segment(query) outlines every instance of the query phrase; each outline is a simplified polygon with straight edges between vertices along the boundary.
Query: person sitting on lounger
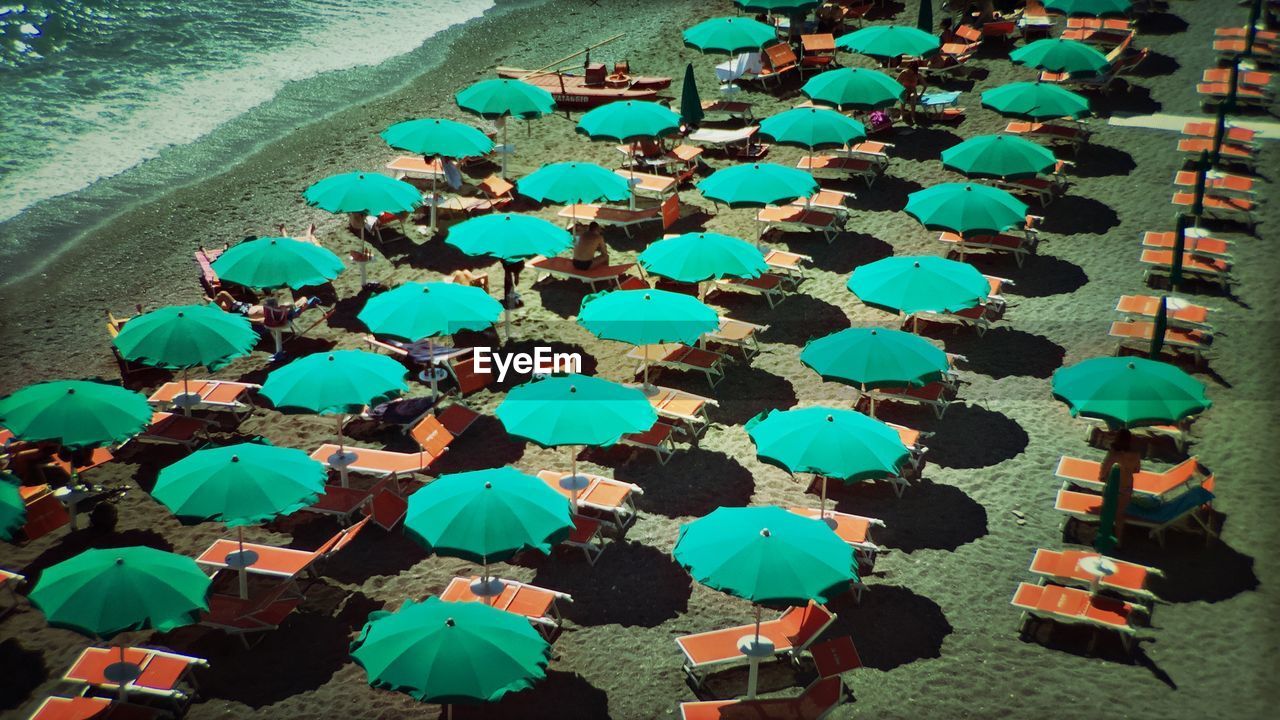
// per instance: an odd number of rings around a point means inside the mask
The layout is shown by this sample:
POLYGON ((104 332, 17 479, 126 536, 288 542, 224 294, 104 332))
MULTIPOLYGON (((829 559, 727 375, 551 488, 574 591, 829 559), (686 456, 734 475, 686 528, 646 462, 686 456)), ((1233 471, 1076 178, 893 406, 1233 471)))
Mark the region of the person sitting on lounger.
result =
POLYGON ((1114 534, 1119 545, 1123 532, 1126 512, 1134 491, 1134 475, 1141 470, 1141 455, 1132 448, 1132 433, 1126 429, 1121 429, 1116 433, 1109 450, 1101 464, 1099 480, 1106 484, 1113 466, 1120 467, 1120 478, 1114 529, 1114 534))
MULTIPOLYGON (((265 306, 237 300, 228 292, 224 290, 217 293, 213 298, 205 297, 206 302, 214 304, 225 311, 244 315, 254 322, 264 322, 266 314, 265 306)), ((289 305, 280 306, 289 313, 286 321, 295 318, 308 308, 321 304, 318 297, 304 297, 289 305)), ((276 302, 272 298, 269 302, 276 302)))
POLYGON ((593 221, 580 233, 574 246, 572 262, 575 269, 580 270, 587 270, 597 267, 607 265, 609 260, 608 251, 601 226, 593 221))

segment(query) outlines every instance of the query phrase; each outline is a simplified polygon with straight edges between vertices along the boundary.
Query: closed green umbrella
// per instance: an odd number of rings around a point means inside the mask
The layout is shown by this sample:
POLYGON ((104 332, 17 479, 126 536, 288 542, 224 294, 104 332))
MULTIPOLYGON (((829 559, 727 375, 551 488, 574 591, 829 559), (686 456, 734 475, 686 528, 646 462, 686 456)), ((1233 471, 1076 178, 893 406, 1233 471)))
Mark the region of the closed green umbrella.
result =
POLYGON ((985 301, 990 291, 989 282, 973 265, 933 256, 897 256, 883 259, 857 268, 847 281, 847 287, 865 304, 909 316, 919 312, 955 312, 973 307, 985 301))
POLYGON ((494 702, 508 693, 522 691, 545 677, 552 649, 524 617, 476 602, 449 602, 433 596, 422 601, 406 600, 396 612, 375 611, 351 646, 351 658, 366 671, 370 686, 406 693, 420 701, 450 704, 461 702, 494 702))
POLYGON ((1008 117, 1036 121, 1064 118, 1080 119, 1091 112, 1087 98, 1051 83, 1036 82, 1013 82, 984 92, 981 97, 981 105, 1008 117))
POLYGON ((657 420, 657 414, 642 391, 603 379, 579 374, 570 374, 535 379, 511 390, 494 413, 509 434, 523 438, 544 447, 570 446, 571 475, 563 481, 567 489, 573 490, 575 506, 577 491, 585 487, 585 479, 577 474, 575 446, 608 446, 617 442, 622 435, 648 431, 657 420))
MULTIPOLYGON (((88 550, 45 569, 28 597, 30 602, 42 612, 51 626, 66 628, 94 638, 107 640, 122 632, 153 628, 164 632, 195 623, 202 611, 208 610, 207 595, 211 582, 192 558, 146 547, 121 547, 88 550)), ((123 699, 127 684, 141 675, 141 668, 126 661, 122 644, 119 661, 103 669, 107 679, 118 684, 123 699)))
POLYGON ((1068 73, 1074 76, 1083 77, 1095 76, 1103 73, 1111 66, 1106 56, 1095 48, 1083 42, 1059 38, 1047 38, 1032 42, 1011 52, 1009 56, 1014 63, 1054 73, 1068 73))
POLYGON ((841 540, 827 524, 776 507, 721 508, 682 526, 672 556, 700 583, 716 590, 749 600, 756 605, 756 630, 754 638, 738 645, 751 661, 747 698, 754 697, 759 659, 773 656, 773 645, 759 634, 760 605, 805 605, 811 601, 824 603, 848 590, 850 583, 857 581, 852 548, 841 540))
POLYGON ((569 500, 537 478, 508 466, 499 468, 443 475, 410 496, 404 524, 408 534, 433 552, 483 563, 484 570, 481 581, 472 587, 478 596, 489 597, 501 592, 503 583, 489 581, 488 563, 505 561, 523 550, 535 550, 547 554, 572 531, 573 525, 569 500))
POLYGON ((152 410, 145 396, 121 387, 94 381, 64 380, 32 384, 0 399, 0 425, 12 431, 16 439, 32 442, 50 441, 72 449, 118 444, 135 436, 151 423, 152 410))
POLYGON ((1115 533, 1116 523, 1119 507, 1119 489, 1121 473, 1121 467, 1117 464, 1112 466, 1105 484, 1102 497, 1102 503, 1099 516, 1099 525, 1093 546, 1099 553, 1107 554, 1114 550, 1118 543, 1118 538, 1115 533))
POLYGON ((1246 26, 1246 38, 1244 56, 1248 57, 1252 57, 1257 34, 1258 26, 1261 15, 1263 0, 1252 0, 1246 26))
POLYGON ((1055 371, 1052 381, 1053 397, 1068 404, 1072 415, 1101 419, 1113 428, 1125 428, 1159 424, 1174 424, 1211 407, 1203 384, 1180 369, 1167 363, 1137 357, 1102 357, 1090 359, 1055 371))
POLYGON ((684 31, 682 35, 685 45, 704 53, 714 53, 734 55, 741 53, 757 51, 766 46, 775 43, 777 38, 774 28, 753 19, 745 17, 721 17, 706 20, 684 31))
POLYGON ((578 317, 579 324, 601 339, 615 340, 644 347, 644 388, 651 388, 648 382, 648 346, 668 342, 694 344, 705 334, 716 331, 720 324, 717 312, 696 298, 685 294, 655 289, 605 291, 584 297, 578 317))
POLYGON ((489 79, 472 84, 455 95, 456 104, 462 109, 500 124, 503 135, 503 151, 501 155, 501 176, 507 177, 507 156, 511 148, 507 141, 507 118, 532 119, 553 113, 555 106, 554 98, 547 90, 519 80, 511 79, 489 79))
MULTIPOLYGON (((336 214, 379 215, 385 212, 397 215, 413 211, 423 204, 421 193, 411 184, 377 173, 352 172, 332 175, 313 184, 302 193, 308 205, 336 214)), ((367 282, 366 267, 367 260, 357 260, 362 288, 367 282)), ((364 248, 364 223, 362 218, 360 229, 362 256, 364 248)))
POLYGON ((17 532, 23 527, 26 521, 26 513, 25 502, 18 489, 20 482, 16 477, 9 473, 0 473, 0 539, 7 541, 12 540, 17 532))
POLYGON ((1154 319, 1152 336, 1149 351, 1149 358, 1153 360, 1158 360, 1163 347, 1164 339, 1168 321, 1167 316, 1167 297, 1162 296, 1160 300, 1157 312, 1154 319))
POLYGON ((1202 151, 1196 163, 1196 175, 1191 212, 1191 216, 1195 218, 1195 223, 1197 227, 1203 214, 1208 172, 1210 167, 1209 157, 1207 151, 1202 151))
POLYGON ((627 143, 670 135, 678 131, 680 123, 680 115, 660 103, 640 101, 622 101, 608 103, 585 113, 579 121, 575 129, 593 140, 606 140, 627 143))
MULTIPOLYGON (((494 149, 494 143, 483 132, 471 126, 451 120, 436 118, 427 118, 398 123, 383 131, 380 136, 390 147, 420 155, 425 158, 440 157, 455 158, 482 157, 494 149)), ((436 193, 437 176, 433 173, 432 180, 430 211, 430 231, 435 233, 437 212, 436 193)))
POLYGON ((697 128, 705 117, 697 87, 692 63, 687 63, 681 91, 680 114, 683 123, 690 128, 697 128))
POLYGON ((679 282, 696 283, 728 277, 743 278, 756 278, 769 270, 759 249, 741 239, 717 233, 687 233, 654 242, 636 258, 645 271, 679 282))
POLYGON ((839 37, 835 47, 878 58, 890 59, 905 56, 924 58, 937 53, 940 47, 939 37, 915 27, 891 25, 877 25, 866 27, 839 37))
POLYGON ((192 523, 215 521, 237 528, 239 550, 227 555, 224 561, 228 567, 239 571, 241 597, 248 597, 247 570, 259 559, 256 552, 244 550, 243 526, 263 523, 312 505, 324 491, 327 474, 326 467, 300 450, 253 443, 240 443, 228 446, 202 449, 160 471, 151 495, 182 521, 192 523))
POLYGON ((943 166, 974 178, 998 178, 1009 179, 1032 178, 1042 173, 1051 172, 1058 162, 1052 152, 1046 147, 1017 136, 1000 134, 976 136, 943 151, 941 155, 943 166))
POLYGON ((201 365, 215 371, 235 359, 249 354, 259 339, 247 316, 225 312, 215 305, 182 305, 162 308, 132 318, 112 341, 121 356, 129 361, 167 369, 181 369, 184 393, 173 400, 189 414, 192 406, 199 401, 199 396, 187 392, 188 370, 201 365))
MULTIPOLYGON (((1215 120, 1214 129, 1211 147, 1213 151, 1210 160, 1210 164, 1215 168, 1220 165, 1222 144, 1226 141, 1227 131, 1227 118, 1228 110, 1226 101, 1219 104, 1215 114, 1215 120)), ((1234 84, 1230 87, 1234 88, 1234 84)))
POLYGON ((825 380, 841 382, 858 387, 862 391, 882 387, 919 387, 946 377, 950 367, 946 353, 923 338, 903 331, 881 328, 849 328, 809 342, 800 354, 801 361, 815 371, 825 380))
POLYGON ((1128 14, 1132 9, 1132 0, 1044 0, 1044 9, 1072 16, 1101 17, 1108 16, 1122 16, 1128 14))
POLYGON ((1176 292, 1183 281, 1183 266, 1186 242, 1187 217, 1179 213, 1175 221, 1175 238, 1172 252, 1170 276, 1170 288, 1176 292))
POLYGON ((719 170, 697 183, 698 190, 706 197, 716 202, 725 204, 732 208, 756 208, 787 203, 800 198, 807 198, 818 190, 818 184, 811 175, 801 170, 770 163, 738 164, 719 170))
POLYGON ((934 30, 933 13, 933 5, 932 0, 921 0, 916 27, 922 31, 932 34, 934 30))
POLYGON ((336 254, 316 244, 286 237, 262 237, 237 244, 224 252, 211 265, 221 280, 256 289, 274 289, 286 287, 293 289, 322 284, 336 278, 345 267, 336 254))
POLYGON ((891 107, 900 101, 905 91, 904 87, 894 79, 879 71, 861 68, 842 68, 823 72, 813 77, 800 90, 816 104, 834 107, 840 110, 873 110, 891 107))
POLYGON ((280 412, 336 415, 339 450, 328 459, 329 466, 339 468, 343 486, 347 485, 347 468, 355 459, 353 454, 346 452, 342 427, 347 415, 360 412, 367 406, 383 402, 408 390, 404 366, 390 357, 358 350, 336 350, 312 354, 298 359, 270 373, 260 391, 280 412))
POLYGON ((1028 206, 1004 190, 976 183, 944 183, 909 194, 905 211, 930 229, 954 231, 963 235, 996 234, 1025 223, 1028 206))
POLYGON ((780 144, 808 149, 811 156, 813 150, 827 148, 841 148, 866 137, 866 129, 861 123, 833 110, 824 108, 807 107, 787 110, 763 120, 760 125, 760 133, 780 144))
POLYGON ((848 482, 896 476, 900 473, 910 455, 897 432, 883 423, 856 411, 818 406, 784 411, 766 411, 748 421, 744 427, 755 444, 759 458, 793 473, 812 473, 822 478, 821 513, 824 519, 828 477, 848 482))

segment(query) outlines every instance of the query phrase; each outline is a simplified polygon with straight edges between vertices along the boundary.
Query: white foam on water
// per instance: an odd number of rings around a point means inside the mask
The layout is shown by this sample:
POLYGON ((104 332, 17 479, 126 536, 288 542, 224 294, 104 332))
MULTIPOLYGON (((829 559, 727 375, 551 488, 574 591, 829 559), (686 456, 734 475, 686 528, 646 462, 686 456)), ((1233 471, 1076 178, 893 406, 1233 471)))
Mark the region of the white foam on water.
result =
POLYGON ((7 220, 37 202, 85 188, 97 180, 126 171, 172 146, 191 143, 221 125, 274 98, 286 84, 338 70, 375 65, 415 49, 442 30, 478 17, 495 4, 492 0, 395 0, 391 2, 329 2, 307 2, 315 30, 296 33, 296 38, 280 47, 247 54, 232 68, 197 71, 180 67, 154 68, 139 79, 137 90, 114 93, 95 102, 68 102, 60 116, 41 121, 43 143, 36 158, 0 177, 0 220, 7 220))

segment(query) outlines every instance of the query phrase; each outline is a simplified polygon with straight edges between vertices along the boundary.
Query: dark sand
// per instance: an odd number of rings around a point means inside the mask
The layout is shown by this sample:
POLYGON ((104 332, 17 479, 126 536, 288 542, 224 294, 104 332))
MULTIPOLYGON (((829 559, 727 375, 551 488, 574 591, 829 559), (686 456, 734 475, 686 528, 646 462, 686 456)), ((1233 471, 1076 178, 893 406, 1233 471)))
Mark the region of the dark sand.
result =
MULTIPOLYGON (((1219 334, 1205 380, 1215 407, 1196 423, 1192 451, 1218 474, 1218 510, 1226 517, 1220 543, 1171 533, 1166 549, 1132 535, 1120 555, 1164 569, 1150 641, 1131 660, 1106 636, 1090 658, 1084 633, 1059 630, 1049 644, 1019 640, 1009 599, 1037 547, 1062 547, 1053 470, 1059 455, 1102 456, 1083 442, 1084 430, 1048 392, 1053 370, 1115 349, 1106 333, 1118 295, 1144 291, 1138 246, 1142 231, 1171 229, 1170 181, 1179 162, 1171 132, 1111 127, 1095 119, 1095 143, 1080 152, 1071 193, 1049 206, 1040 254, 1021 268, 1001 259, 974 261, 985 271, 1017 280, 1006 321, 980 338, 945 330, 935 334, 949 351, 964 354, 962 400, 940 422, 925 412, 889 412, 888 417, 932 432, 926 479, 897 500, 882 483, 836 491, 838 509, 884 518, 889 527, 876 538, 892 550, 879 561, 860 606, 845 596, 830 605, 841 616, 833 632, 852 634, 867 667, 846 677, 856 699, 832 717, 1268 717, 1277 699, 1277 489, 1271 440, 1280 414, 1270 370, 1277 337, 1279 251, 1267 242, 1278 217, 1274 202, 1265 207, 1259 238, 1222 228, 1235 245, 1237 285, 1229 298, 1200 287, 1219 334)), ((501 573, 574 594, 548 680, 491 708, 458 708, 460 717, 650 718, 678 716, 677 702, 692 699, 672 637, 749 621, 749 605, 693 584, 668 556, 679 525, 719 505, 818 502, 782 471, 758 462, 741 424, 763 408, 848 402, 848 388, 822 382, 796 358, 805 340, 857 323, 892 324, 891 316, 862 306, 843 287, 853 267, 890 254, 940 253, 933 235, 900 211, 910 191, 959 177, 942 169, 937 153, 962 139, 1003 128, 1003 119, 979 107, 979 91, 1032 75, 993 50, 978 61, 990 74, 962 97, 970 116, 961 126, 899 133, 889 176, 859 194, 848 232, 831 245, 799 234, 784 238, 788 247, 815 256, 816 268, 802 293, 770 311, 761 300, 719 297, 712 301, 737 318, 771 324, 762 355, 733 367, 717 390, 719 427, 665 465, 620 451, 586 453, 585 466, 644 486, 640 520, 590 568, 572 554, 524 559, 501 573)), ((685 61, 694 63, 704 98, 713 95, 711 59, 682 47, 678 30, 728 9, 728 3, 554 1, 470 26, 458 33, 448 63, 397 92, 309 126, 212 180, 179 190, 110 224, 47 270, 47 277, 0 290, 6 318, 0 387, 9 390, 36 380, 114 373, 101 323, 101 310, 198 300, 191 249, 269 232, 275 223, 320 223, 323 242, 338 250, 353 246, 335 219, 303 207, 297 192, 330 171, 380 167, 391 155, 374 135, 391 122, 413 116, 460 116, 449 96, 499 63, 532 67, 617 31, 629 34, 599 57, 629 57, 638 72, 681 77, 685 61)), ((126 637, 201 655, 213 663, 190 718, 434 717, 438 709, 369 687, 345 650, 371 610, 439 591, 451 576, 476 570, 463 560, 429 557, 402 534, 372 530, 329 565, 301 611, 249 651, 216 633, 197 629, 126 637)), ((1175 0, 1169 17, 1143 24, 1138 44, 1156 53, 1130 88, 1096 100, 1098 112, 1200 114, 1192 86, 1211 61, 1212 27, 1244 22, 1236 3, 1175 0)), ((143 543, 194 555, 226 531, 213 524, 183 528, 141 489, 122 500, 117 534, 58 533, 22 548, 0 548, 2 565, 32 575, 86 547, 143 543)), ((88 641, 74 633, 47 628, 40 613, 27 609, 0 622, 1 705, 20 718, 60 685, 57 679, 88 641)), ((555 283, 533 290, 527 273, 516 334, 529 342, 551 339, 583 349, 602 377, 629 379, 625 345, 597 341, 572 321, 582 289, 555 283)), ((508 440, 495 420, 485 420, 459 441, 436 469, 447 472, 512 463, 525 470, 565 467, 565 455, 508 440)), ((616 165, 613 145, 589 143, 561 116, 514 128, 517 173, 567 157, 616 165)), ((436 241, 392 242, 371 273, 382 280, 423 279, 478 264, 436 241)), ((239 430, 307 450, 330 438, 330 421, 260 411, 239 430)), ((335 283, 341 310, 318 338, 293 345, 294 352, 360 345, 353 271, 335 283)), ((701 227, 749 237, 755 232, 750 210, 705 214, 710 206, 695 192, 685 192, 686 215, 677 232, 701 227)), ((93 480, 150 486, 158 470, 179 455, 147 449, 94 472, 93 480)), ((248 533, 253 540, 315 547, 334 530, 331 522, 304 518, 248 533)), ((812 676, 777 665, 762 673, 762 685, 785 695, 812 676)), ((752 93, 760 118, 800 101, 794 81, 779 94, 752 93)), ((268 368, 260 351, 220 373, 260 381, 268 368)), ((633 240, 610 235, 614 253, 630 257, 655 236, 650 229, 633 240)), ((742 691, 745 671, 714 678, 710 687, 730 696, 742 691)), ((362 436, 361 444, 405 449, 405 439, 386 434, 362 436)), ((662 382, 703 392, 703 379, 667 374, 662 382)), ((475 396, 475 406, 490 414, 505 388, 475 396)), ((801 152, 775 147, 768 159, 791 165, 801 152)), ((1259 166, 1267 176, 1280 155, 1270 142, 1259 166)), ((897 12, 901 23, 915 23, 912 1, 897 12)))

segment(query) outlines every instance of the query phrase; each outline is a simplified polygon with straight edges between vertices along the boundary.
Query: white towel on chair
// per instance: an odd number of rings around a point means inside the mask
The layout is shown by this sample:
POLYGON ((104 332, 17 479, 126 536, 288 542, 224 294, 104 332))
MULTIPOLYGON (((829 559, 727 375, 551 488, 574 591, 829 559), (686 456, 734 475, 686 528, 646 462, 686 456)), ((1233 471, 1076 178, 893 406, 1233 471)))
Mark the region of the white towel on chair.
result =
POLYGON ((715 70, 718 80, 723 83, 729 83, 747 74, 758 75, 762 68, 761 56, 759 52, 742 53, 729 61, 717 65, 715 70))

